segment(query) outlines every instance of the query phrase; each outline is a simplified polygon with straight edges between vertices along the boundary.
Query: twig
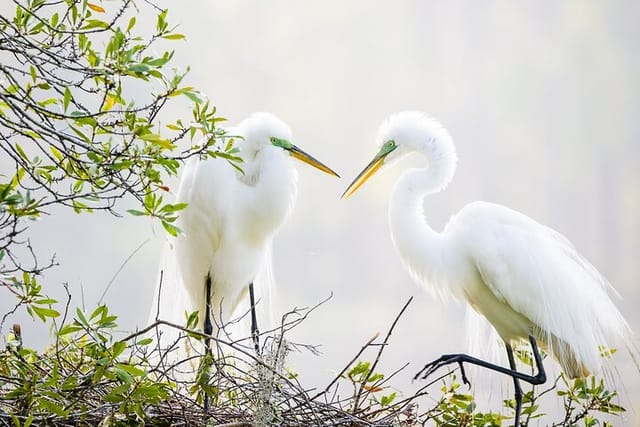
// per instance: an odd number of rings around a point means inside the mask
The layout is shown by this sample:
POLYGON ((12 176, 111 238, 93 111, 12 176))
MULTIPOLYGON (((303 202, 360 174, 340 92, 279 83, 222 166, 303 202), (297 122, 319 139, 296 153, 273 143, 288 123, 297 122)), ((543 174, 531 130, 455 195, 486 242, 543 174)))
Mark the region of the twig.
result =
POLYGON ((309 400, 315 400, 320 396, 328 392, 328 391, 342 376, 369 346, 379 337, 379 333, 377 333, 365 343, 357 353, 345 366, 335 378, 326 386, 324 390, 318 393, 309 400))
POLYGON ((128 263, 139 251, 143 247, 152 239, 148 238, 144 241, 133 250, 122 263, 107 284, 104 290, 97 303, 99 305, 101 304, 106 295, 113 283, 116 279, 120 273, 128 263))
POLYGON ((359 402, 365 385, 375 370, 379 362, 383 352, 388 343, 390 337, 400 318, 406 310, 413 299, 413 296, 408 299, 408 300, 395 318, 391 326, 388 330, 384 340, 377 353, 376 358, 369 371, 363 379, 360 384, 359 390, 356 394, 353 409, 355 413, 357 411, 359 402))

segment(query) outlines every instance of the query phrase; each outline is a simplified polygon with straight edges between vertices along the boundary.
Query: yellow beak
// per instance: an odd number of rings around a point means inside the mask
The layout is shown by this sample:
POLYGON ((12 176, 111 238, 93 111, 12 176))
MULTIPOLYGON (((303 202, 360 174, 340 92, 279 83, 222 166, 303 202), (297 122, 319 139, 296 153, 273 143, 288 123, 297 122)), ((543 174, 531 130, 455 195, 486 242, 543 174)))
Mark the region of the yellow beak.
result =
POLYGON ((377 155, 358 175, 345 191, 341 197, 345 199, 349 197, 356 191, 382 166, 385 157, 377 155))
POLYGON ((373 159, 358 175, 345 191, 341 197, 345 199, 351 196, 356 191, 372 176, 381 168, 387 155, 388 155, 398 147, 394 140, 390 140, 384 143, 380 150, 373 159))
POLYGON ((335 176, 339 178, 338 174, 330 168, 321 162, 305 152, 294 145, 290 145, 292 146, 285 148, 290 152, 291 156, 322 171, 328 174, 335 176))

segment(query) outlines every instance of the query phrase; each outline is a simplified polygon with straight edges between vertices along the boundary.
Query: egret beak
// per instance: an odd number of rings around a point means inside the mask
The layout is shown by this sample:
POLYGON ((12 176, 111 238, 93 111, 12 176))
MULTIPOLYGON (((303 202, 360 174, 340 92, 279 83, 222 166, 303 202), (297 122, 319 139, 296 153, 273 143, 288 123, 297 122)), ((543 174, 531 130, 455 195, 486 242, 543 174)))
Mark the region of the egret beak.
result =
POLYGON ((327 166, 312 156, 306 153, 295 145, 291 145, 291 147, 285 149, 289 152, 291 156, 322 171, 328 174, 339 178, 340 177, 337 173, 327 166))
POLYGON ((343 200, 349 197, 354 193, 372 176, 378 171, 383 164, 386 156, 394 150, 397 146, 394 141, 386 142, 370 163, 362 170, 345 191, 342 196, 343 200))
POLYGON ((287 140, 274 137, 271 137, 270 140, 273 145, 281 148, 289 152, 291 156, 322 171, 328 174, 335 176, 339 178, 338 174, 330 168, 321 162, 305 152, 287 140))

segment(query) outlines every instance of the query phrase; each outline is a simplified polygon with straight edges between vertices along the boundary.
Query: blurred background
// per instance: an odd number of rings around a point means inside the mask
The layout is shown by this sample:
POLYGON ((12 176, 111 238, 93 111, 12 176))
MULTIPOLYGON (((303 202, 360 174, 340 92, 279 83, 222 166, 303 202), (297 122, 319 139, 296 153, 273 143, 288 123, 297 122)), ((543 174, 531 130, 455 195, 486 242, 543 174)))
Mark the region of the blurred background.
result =
MULTIPOLYGON (((308 386, 325 386, 375 332, 384 334, 409 296, 416 296, 392 336, 380 370, 387 373, 410 361, 411 366, 392 383, 405 394, 418 387, 409 380, 422 364, 443 354, 465 350, 464 306, 432 299, 410 280, 392 246, 387 221, 387 202, 394 182, 404 168, 394 168, 376 176, 349 201, 340 200, 340 194, 376 152, 374 141, 378 125, 389 113, 410 109, 426 111, 445 125, 458 145, 459 171, 446 192, 427 198, 424 212, 435 229, 442 229, 450 216, 470 201, 483 200, 505 204, 563 233, 611 281, 622 297, 618 305, 636 333, 640 333, 640 261, 640 6, 637 1, 553 1, 523 2, 407 1, 210 1, 182 0, 179 5, 165 0, 169 18, 188 39, 174 45, 178 64, 192 67, 186 82, 204 91, 222 114, 235 124, 256 110, 273 112, 293 129, 295 143, 335 169, 344 179, 336 180, 300 164, 299 193, 294 213, 274 241, 274 273, 277 284, 276 317, 292 308, 313 306, 333 293, 333 298, 310 316, 291 336, 292 340, 321 346, 322 357, 306 353, 292 353, 288 364, 308 386)), ((59 295, 60 283, 68 282, 77 304, 93 307, 111 280, 105 301, 119 317, 123 331, 146 325, 164 236, 161 228, 137 217, 114 218, 102 214, 80 215, 65 212, 43 218, 32 227, 34 246, 45 253, 55 253, 61 266, 45 278, 51 294, 59 295), (141 249, 119 270, 127 258, 145 241, 141 249)), ((628 356, 619 353, 615 360, 630 408, 624 424, 639 424, 640 376, 628 356)), ((38 323, 23 319, 23 333, 28 344, 43 345, 48 338, 38 323)))

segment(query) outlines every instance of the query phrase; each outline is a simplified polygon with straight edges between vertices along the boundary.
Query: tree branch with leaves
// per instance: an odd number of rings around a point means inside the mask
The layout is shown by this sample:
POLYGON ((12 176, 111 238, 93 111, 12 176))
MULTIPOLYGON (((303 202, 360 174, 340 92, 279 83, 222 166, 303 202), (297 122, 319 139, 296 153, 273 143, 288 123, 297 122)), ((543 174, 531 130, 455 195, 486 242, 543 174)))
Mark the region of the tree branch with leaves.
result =
POLYGON ((125 198, 136 199, 141 208, 131 210, 131 214, 157 217, 168 232, 174 235, 178 232, 173 224, 182 206, 169 204, 162 195, 168 188, 162 183, 166 177, 176 175, 181 161, 193 156, 223 156, 235 163, 234 146, 216 144, 226 133, 218 124, 223 119, 201 93, 183 83, 187 72, 180 72, 174 63, 172 45, 184 38, 167 20, 167 11, 159 9, 151 3, 123 0, 101 4, 84 1, 14 0, 15 12, 12 17, 0 16, 0 137, 0 149, 7 157, 0 170, 0 284, 39 317, 45 318, 56 313, 47 309, 50 299, 39 297, 41 289, 36 280, 41 273, 55 264, 53 259, 41 264, 33 251, 29 263, 20 262, 17 248, 30 248, 27 234, 29 222, 57 206, 67 207, 78 213, 100 210, 119 216, 119 204, 125 198), (136 15, 156 16, 153 32, 140 30, 136 15), (176 111, 183 111, 186 117, 176 118, 176 111))

